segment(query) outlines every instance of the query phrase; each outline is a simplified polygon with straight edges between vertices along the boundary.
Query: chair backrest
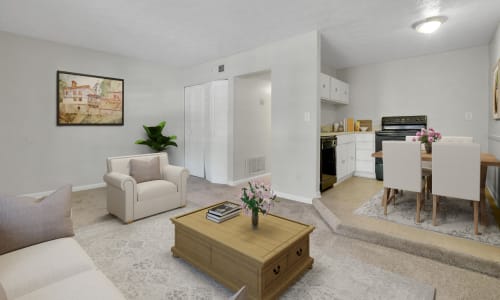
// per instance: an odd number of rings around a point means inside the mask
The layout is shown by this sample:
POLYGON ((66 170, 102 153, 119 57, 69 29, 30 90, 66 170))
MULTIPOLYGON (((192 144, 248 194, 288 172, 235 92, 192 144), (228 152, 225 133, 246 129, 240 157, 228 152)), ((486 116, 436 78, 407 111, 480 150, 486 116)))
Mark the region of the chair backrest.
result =
MULTIPOLYGON (((422 161, 422 168, 427 169, 432 169, 432 162, 430 161, 422 161)), ((418 137, 416 136, 407 136, 405 137, 407 142, 414 142, 413 139, 415 139, 415 142, 421 142, 417 139, 418 137)), ((421 144, 421 150, 424 151, 425 149, 425 148, 424 144, 421 144)))
POLYGON ((473 143, 473 137, 465 136, 442 136, 440 142, 455 143, 473 143))
POLYGON ((382 141, 383 159, 383 165, 384 187, 406 190, 416 192, 420 192, 422 187, 421 152, 421 143, 401 141, 382 141))
POLYGON ((130 159, 138 159, 149 160, 156 156, 160 157, 160 167, 168 163, 168 156, 166 152, 161 152, 157 153, 145 154, 124 156, 112 157, 107 158, 107 172, 116 172, 128 175, 130 175, 130 159))
POLYGON ((452 143, 441 142, 434 143, 432 152, 432 193, 436 195, 478 201, 480 196, 480 145, 473 143, 452 143))

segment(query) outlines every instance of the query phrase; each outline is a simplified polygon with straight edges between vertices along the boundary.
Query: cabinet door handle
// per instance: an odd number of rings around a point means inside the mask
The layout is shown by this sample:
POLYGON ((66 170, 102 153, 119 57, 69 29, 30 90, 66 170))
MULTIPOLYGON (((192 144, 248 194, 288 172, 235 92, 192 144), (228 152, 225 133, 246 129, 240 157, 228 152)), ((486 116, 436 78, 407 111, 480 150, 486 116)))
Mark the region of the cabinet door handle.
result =
POLYGON ((296 251, 296 255, 299 256, 301 256, 303 252, 303 250, 304 249, 300 248, 296 251))
POLYGON ((277 267, 273 269, 273 273, 276 275, 278 275, 280 271, 280 265, 277 265, 277 267))

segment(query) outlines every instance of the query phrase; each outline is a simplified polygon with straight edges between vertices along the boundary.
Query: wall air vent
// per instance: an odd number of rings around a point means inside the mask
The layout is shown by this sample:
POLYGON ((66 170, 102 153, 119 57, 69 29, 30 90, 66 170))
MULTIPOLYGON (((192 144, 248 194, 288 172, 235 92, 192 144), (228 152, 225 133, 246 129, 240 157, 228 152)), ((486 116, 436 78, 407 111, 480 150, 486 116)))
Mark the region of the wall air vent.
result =
POLYGON ((265 166, 265 157, 258 157, 254 158, 251 158, 247 160, 247 168, 249 175, 259 173, 265 171, 266 167, 265 166))

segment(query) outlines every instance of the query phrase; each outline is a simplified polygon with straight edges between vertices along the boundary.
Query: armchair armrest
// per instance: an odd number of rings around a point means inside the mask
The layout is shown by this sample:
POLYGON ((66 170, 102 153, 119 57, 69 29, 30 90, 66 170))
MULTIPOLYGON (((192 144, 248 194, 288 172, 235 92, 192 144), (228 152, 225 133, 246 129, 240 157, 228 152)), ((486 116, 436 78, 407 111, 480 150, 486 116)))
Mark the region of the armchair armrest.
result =
POLYGON ((189 177, 189 172, 186 168, 172 165, 165 165, 162 169, 163 178, 168 181, 175 183, 177 186, 178 191, 181 195, 181 205, 185 205, 186 203, 187 178, 189 177))
POLYGON ((136 184, 135 180, 131 176, 116 172, 111 172, 104 175, 103 178, 106 183, 119 189, 123 191, 125 190, 125 186, 129 181, 134 187, 136 184))

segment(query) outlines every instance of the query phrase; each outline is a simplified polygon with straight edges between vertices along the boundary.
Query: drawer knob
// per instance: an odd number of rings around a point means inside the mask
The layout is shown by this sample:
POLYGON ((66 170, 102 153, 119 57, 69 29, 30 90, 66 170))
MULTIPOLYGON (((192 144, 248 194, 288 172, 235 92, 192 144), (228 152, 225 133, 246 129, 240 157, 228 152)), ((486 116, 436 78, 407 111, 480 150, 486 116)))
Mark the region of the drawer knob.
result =
POLYGON ((276 275, 278 275, 280 271, 280 265, 277 265, 277 267, 273 269, 273 273, 276 275))
POLYGON ((301 256, 303 252, 303 250, 304 249, 300 248, 296 251, 296 255, 299 256, 301 256))

